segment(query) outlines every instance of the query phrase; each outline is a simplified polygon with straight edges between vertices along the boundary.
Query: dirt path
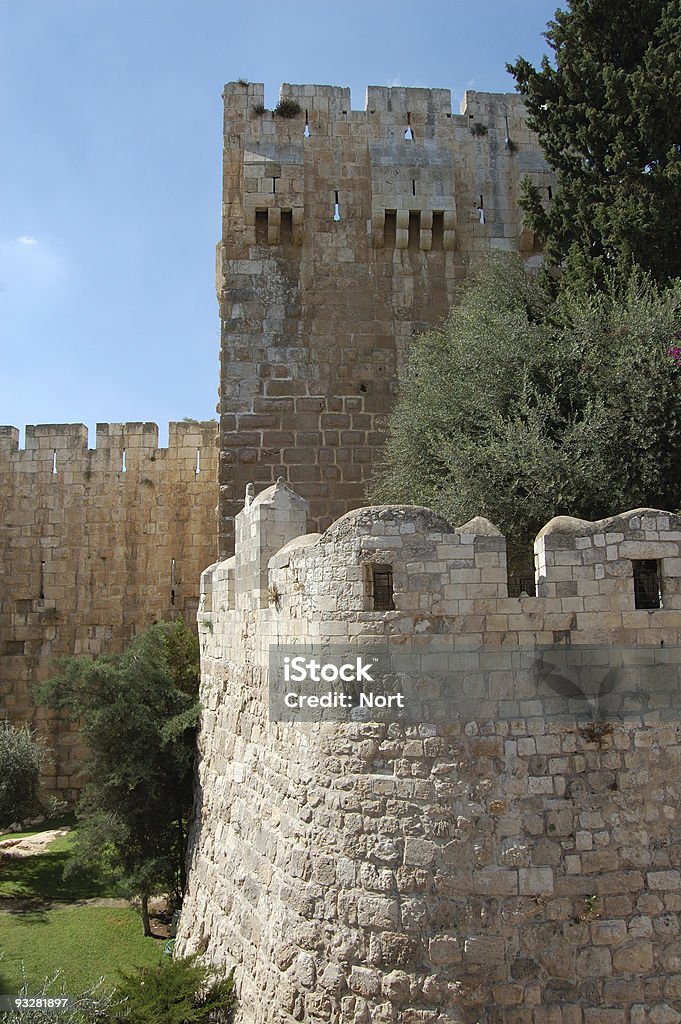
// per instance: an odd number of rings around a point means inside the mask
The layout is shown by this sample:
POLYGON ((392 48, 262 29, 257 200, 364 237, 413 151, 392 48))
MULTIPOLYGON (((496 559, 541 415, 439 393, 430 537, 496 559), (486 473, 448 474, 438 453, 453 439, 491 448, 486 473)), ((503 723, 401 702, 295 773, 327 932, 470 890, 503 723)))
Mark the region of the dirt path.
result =
POLYGON ((43 831, 21 838, 13 838, 0 840, 0 856, 24 858, 45 852, 47 847, 56 839, 68 834, 70 828, 43 831))

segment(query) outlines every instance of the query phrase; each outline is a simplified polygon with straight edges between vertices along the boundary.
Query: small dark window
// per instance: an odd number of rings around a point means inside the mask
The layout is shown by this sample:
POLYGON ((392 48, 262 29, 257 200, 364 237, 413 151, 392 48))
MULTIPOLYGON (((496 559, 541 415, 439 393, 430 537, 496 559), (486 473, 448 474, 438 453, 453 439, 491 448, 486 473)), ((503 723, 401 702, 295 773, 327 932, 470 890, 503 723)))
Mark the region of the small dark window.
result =
POLYGON ((292 211, 282 210, 281 212, 280 231, 280 243, 285 245, 293 243, 293 232, 292 211))
POLYGON ((394 248, 396 241, 396 211, 386 211, 385 215, 384 244, 386 248, 394 248))
POLYGON ((432 238, 431 249, 435 251, 440 251, 443 249, 444 233, 444 212, 433 212, 432 231, 432 238))
POLYGON ((508 580, 508 596, 515 598, 522 596, 536 597, 536 589, 535 578, 533 574, 510 574, 508 580))
POLYGON ((420 212, 416 211, 409 212, 408 235, 408 248, 412 250, 418 250, 420 246, 420 212))
POLYGON ((640 609, 654 609, 662 607, 659 565, 658 560, 646 559, 632 561, 633 569, 635 608, 640 609))
POLYGON ((268 239, 268 214, 266 210, 262 211, 256 211, 255 218, 255 224, 256 244, 266 244, 268 239))
POLYGON ((393 579, 392 567, 385 565, 373 565, 372 572, 373 609, 380 611, 394 610, 393 579))
POLYGON ((5 653, 10 656, 17 656, 24 655, 25 651, 25 642, 16 640, 7 640, 5 643, 5 653))

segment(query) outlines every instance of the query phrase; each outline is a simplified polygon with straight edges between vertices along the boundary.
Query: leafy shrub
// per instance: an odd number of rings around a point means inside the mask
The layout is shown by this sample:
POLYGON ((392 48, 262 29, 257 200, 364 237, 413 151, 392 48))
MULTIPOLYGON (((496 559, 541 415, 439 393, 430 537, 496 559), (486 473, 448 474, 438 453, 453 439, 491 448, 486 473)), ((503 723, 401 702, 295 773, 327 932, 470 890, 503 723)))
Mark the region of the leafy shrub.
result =
POLYGON ((258 103, 253 106, 253 111, 257 116, 261 116, 265 114, 267 109, 263 103, 258 103))
POLYGON ((40 773, 47 759, 45 750, 29 726, 16 727, 7 721, 0 722, 0 826, 20 821, 35 814, 41 810, 40 792, 40 773))
POLYGON ((143 967, 132 973, 122 973, 123 982, 116 990, 116 1005, 110 1017, 113 1024, 200 1024, 208 1021, 232 1024, 237 1008, 232 975, 216 979, 207 967, 194 957, 165 960, 160 966, 153 968, 143 967))

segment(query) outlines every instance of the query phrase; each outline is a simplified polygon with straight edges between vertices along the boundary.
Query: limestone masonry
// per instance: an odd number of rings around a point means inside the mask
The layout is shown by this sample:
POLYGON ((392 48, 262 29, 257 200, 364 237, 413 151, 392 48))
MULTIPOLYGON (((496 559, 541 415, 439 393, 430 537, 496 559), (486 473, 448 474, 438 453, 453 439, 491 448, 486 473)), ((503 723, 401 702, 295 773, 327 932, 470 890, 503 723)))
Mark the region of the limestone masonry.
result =
POLYGON ((48 736, 55 755, 47 786, 72 801, 81 785, 78 775, 83 751, 78 732, 43 707, 34 707, 29 687, 47 677, 55 655, 119 653, 134 634, 154 621, 182 615, 191 623, 198 603, 198 576, 216 553, 217 456, 215 422, 170 423, 169 448, 158 448, 158 427, 152 423, 97 424, 96 449, 88 449, 88 430, 81 424, 27 426, 25 448, 18 448, 19 430, 0 426, 0 490, 2 505, 0 556, 3 577, 0 598, 0 709, 16 723, 30 721, 48 736))
POLYGON ((191 840, 189 890, 180 920, 179 952, 201 949, 215 962, 236 965, 243 1024, 310 1022, 404 1024, 677 1024, 681 1019, 681 949, 680 730, 675 691, 669 703, 637 690, 629 694, 616 717, 561 715, 508 665, 539 650, 622 654, 634 664, 645 656, 660 672, 678 660, 681 635, 681 517, 644 508, 594 523, 563 517, 550 521, 535 541, 538 597, 507 598, 505 539, 485 518, 455 528, 424 507, 364 507, 343 516, 321 534, 305 534, 307 504, 282 481, 253 497, 252 487, 236 522, 236 554, 204 571, 200 610, 203 714, 196 822, 191 840), (479 692, 479 715, 429 722, 282 724, 268 716, 268 647, 305 642, 322 651, 336 644, 362 651, 379 644, 416 656, 428 676, 435 656, 464 664, 479 692))
POLYGON ((541 258, 518 205, 522 177, 529 176, 550 201, 552 179, 533 134, 528 130, 523 102, 516 94, 466 93, 460 114, 452 113, 450 90, 368 87, 365 111, 351 110, 350 89, 316 85, 282 85, 281 96, 294 116, 284 117, 265 110, 263 85, 230 83, 224 89, 223 238, 217 249, 217 288, 222 324, 220 400, 220 548, 223 558, 233 551, 233 522, 248 480, 265 486, 282 474, 310 502, 311 524, 319 530, 366 500, 365 487, 382 440, 399 373, 413 337, 446 315, 474 261, 495 248, 518 251, 533 265, 541 258))
POLYGON ((526 123, 523 102, 515 95, 466 93, 462 114, 452 114, 449 90, 368 88, 366 111, 352 111, 348 88, 282 85, 282 97, 299 103, 300 111, 289 119, 259 111, 264 99, 263 85, 226 85, 222 239, 217 252, 217 286, 222 324, 219 471, 212 424, 173 424, 169 449, 158 449, 154 424, 99 425, 95 451, 89 451, 83 425, 28 426, 25 451, 18 451, 16 427, 0 427, 0 481, 4 514, 2 540, 4 578, 0 606, 3 712, 16 722, 30 720, 51 732, 57 760, 48 783, 70 799, 75 795, 80 747, 76 730, 66 735, 50 713, 33 707, 28 688, 46 675, 53 655, 119 651, 133 633, 158 617, 193 616, 200 571, 215 557, 214 536, 224 557, 234 550, 233 521, 247 480, 271 484, 282 472, 310 502, 313 526, 321 527, 362 502, 411 338, 446 314, 475 258, 496 247, 521 251, 531 264, 540 258, 517 205, 521 178, 527 174, 550 195, 551 177, 526 123), (214 516, 219 481, 219 532, 214 516))

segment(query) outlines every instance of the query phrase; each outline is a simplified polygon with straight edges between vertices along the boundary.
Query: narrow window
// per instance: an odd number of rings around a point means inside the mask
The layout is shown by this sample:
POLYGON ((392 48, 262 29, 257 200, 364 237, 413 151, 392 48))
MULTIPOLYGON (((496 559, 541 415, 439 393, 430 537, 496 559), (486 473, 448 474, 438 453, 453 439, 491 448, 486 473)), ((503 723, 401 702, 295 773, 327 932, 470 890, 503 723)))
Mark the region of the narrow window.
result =
POLYGON ((339 192, 335 190, 334 218, 333 216, 334 221, 340 221, 341 217, 340 212, 339 196, 339 192))
POLYGON ((197 447, 196 452, 196 456, 195 473, 198 474, 200 473, 200 448, 197 447))
POLYGON ((414 138, 410 120, 410 111, 407 114, 407 124, 406 129, 404 135, 404 139, 408 141, 413 141, 414 138))
POLYGON ((479 220, 481 224, 485 224, 484 203, 483 195, 480 195, 480 201, 478 209, 479 215, 479 220))
POLYGON ((654 609, 662 607, 661 584, 658 561, 653 559, 632 560, 633 572, 635 609, 654 609))
POLYGON ((408 239, 408 248, 412 250, 419 250, 420 234, 420 212, 409 212, 408 239))
POLYGON ((385 211, 384 238, 384 246, 387 248, 394 248, 396 241, 396 211, 385 211))
POLYGON ((175 605, 175 559, 171 557, 171 570, 170 574, 171 590, 171 605, 175 605))
POLYGON ((372 577, 373 609, 380 611, 394 610, 395 607, 394 602, 393 579, 392 566, 386 565, 375 565, 371 567, 372 577))
POLYGON ((121 468, 121 472, 125 473, 127 471, 126 462, 126 450, 124 447, 122 450, 121 468))
POLYGON ((432 233, 432 237, 431 250, 443 251, 444 231, 444 212, 433 212, 432 233))
POLYGON ((292 210, 281 210, 280 231, 280 244, 292 244, 293 240, 293 235, 292 210))
POLYGON ((52 473, 53 475, 57 473, 57 453, 56 449, 53 450, 52 467, 52 473))
POLYGON ((44 591, 45 564, 45 562, 43 559, 40 564, 39 594, 39 598, 43 601, 45 596, 44 591))
POLYGON ((508 598, 531 597, 536 597, 536 586, 534 574, 509 574, 508 581, 508 598))
POLYGON ((260 211, 256 211, 255 218, 255 226, 256 244, 266 244, 268 235, 268 215, 266 210, 262 210, 260 211))
POLYGON ((305 113, 305 120, 304 137, 309 138, 311 134, 310 132, 308 116, 308 111, 306 108, 305 113))
POLYGON ((548 196, 548 200, 551 201, 552 199, 552 187, 550 186, 547 187, 548 196))
POLYGON ((272 193, 276 195, 276 184, 277 180, 276 176, 272 176, 272 193))

